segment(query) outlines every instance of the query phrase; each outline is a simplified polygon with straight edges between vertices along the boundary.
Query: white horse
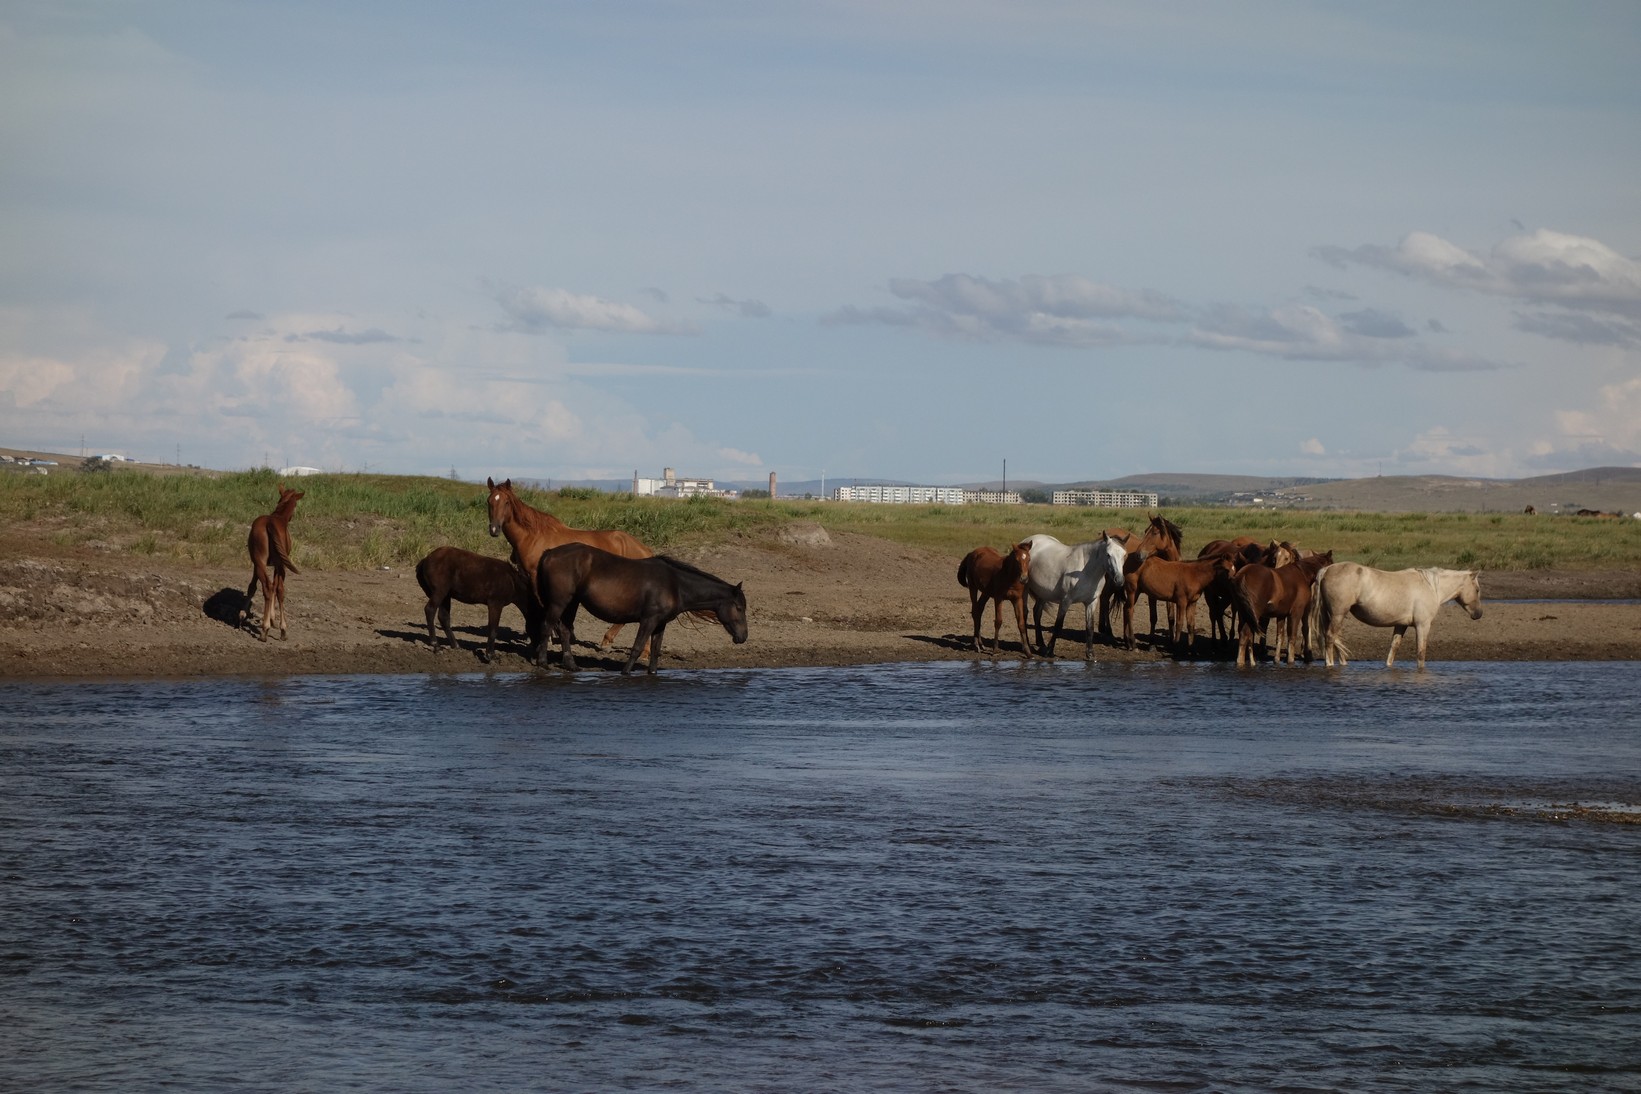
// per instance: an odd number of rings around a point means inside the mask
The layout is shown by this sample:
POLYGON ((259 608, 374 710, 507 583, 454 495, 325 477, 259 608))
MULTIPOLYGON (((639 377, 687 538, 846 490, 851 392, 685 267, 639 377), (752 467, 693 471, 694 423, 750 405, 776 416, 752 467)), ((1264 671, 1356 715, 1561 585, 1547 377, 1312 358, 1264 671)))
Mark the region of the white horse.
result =
POLYGON ((1455 599, 1474 620, 1482 616, 1479 572, 1436 568, 1412 568, 1399 571, 1384 571, 1352 562, 1342 562, 1321 569, 1316 581, 1316 592, 1312 600, 1312 635, 1321 635, 1326 664, 1333 667, 1336 654, 1340 665, 1346 664, 1349 650, 1339 639, 1339 630, 1346 613, 1371 626, 1395 628, 1385 666, 1391 667, 1401 640, 1410 625, 1415 629, 1418 666, 1424 667, 1429 633, 1441 605, 1455 599))
POLYGON ((1075 603, 1084 605, 1086 631, 1085 660, 1091 659, 1096 628, 1094 606, 1107 586, 1121 589, 1126 551, 1118 541, 1102 533, 1099 539, 1070 546, 1047 534, 1035 534, 1024 541, 1031 547, 1031 565, 1026 584, 1033 600, 1033 616, 1039 652, 1051 657, 1069 606, 1075 603), (1042 616, 1047 604, 1056 604, 1057 612, 1050 638, 1045 647, 1043 639, 1042 616))

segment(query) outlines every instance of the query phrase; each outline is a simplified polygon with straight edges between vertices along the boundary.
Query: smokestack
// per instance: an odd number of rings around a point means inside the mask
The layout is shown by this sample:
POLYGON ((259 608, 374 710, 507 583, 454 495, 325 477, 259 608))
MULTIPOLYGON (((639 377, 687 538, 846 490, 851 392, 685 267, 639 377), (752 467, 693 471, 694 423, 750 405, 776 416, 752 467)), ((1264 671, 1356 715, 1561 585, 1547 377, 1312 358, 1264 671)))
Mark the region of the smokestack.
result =
POLYGON ((666 484, 671 485, 675 482, 675 470, 671 467, 664 468, 663 477, 666 484))
POLYGON ((768 492, 771 499, 774 499, 777 495, 777 479, 776 472, 769 472, 768 485, 768 492))

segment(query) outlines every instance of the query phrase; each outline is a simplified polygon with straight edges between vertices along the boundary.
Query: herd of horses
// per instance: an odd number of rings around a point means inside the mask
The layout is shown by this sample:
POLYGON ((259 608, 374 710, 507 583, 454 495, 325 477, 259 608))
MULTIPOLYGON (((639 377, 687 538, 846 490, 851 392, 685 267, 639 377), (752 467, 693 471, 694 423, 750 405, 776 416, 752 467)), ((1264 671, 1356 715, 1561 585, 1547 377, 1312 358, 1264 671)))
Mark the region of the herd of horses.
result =
MULTIPOLYGON (((488 662, 493 656, 501 612, 511 604, 523 614, 533 658, 545 667, 552 641, 560 643, 562 668, 574 670, 574 621, 581 607, 610 624, 599 649, 609 649, 624 624, 638 624, 637 638, 621 671, 629 674, 643 652, 648 651, 647 672, 656 672, 666 625, 685 613, 718 621, 737 645, 747 639, 747 613, 743 586, 730 583, 678 559, 657 554, 623 530, 576 529, 520 500, 508 480, 499 484, 487 479, 489 533, 506 537, 513 551, 508 561, 452 546, 438 547, 418 562, 415 575, 426 597, 425 614, 429 643, 437 651, 436 617, 453 649, 456 644, 449 618, 452 600, 488 607, 487 643, 481 657, 488 662)), ((281 640, 286 637, 284 618, 284 573, 291 572, 289 522, 302 493, 280 487, 280 502, 272 513, 254 520, 248 543, 254 573, 238 621, 243 625, 259 581, 265 593, 260 639, 266 641, 270 621, 277 616, 281 640)))
POLYGON ((1273 540, 1262 546, 1252 537, 1210 541, 1191 559, 1183 558, 1181 528, 1157 514, 1140 535, 1118 527, 1103 530, 1098 539, 1070 546, 1047 534, 1031 535, 1003 553, 987 545, 974 549, 959 564, 958 583, 970 591, 974 651, 985 654, 980 631, 988 602, 993 610, 991 656, 998 656, 1005 603, 1012 610, 1023 656, 1051 655, 1069 606, 1084 606, 1085 659, 1092 658, 1097 632, 1116 644, 1110 609, 1121 598, 1123 645, 1135 649, 1134 609, 1142 596, 1148 600, 1151 634, 1156 633, 1159 602, 1167 611, 1170 643, 1177 654, 1193 652, 1198 602, 1205 606, 1213 638, 1230 641, 1234 622, 1238 666, 1251 666, 1271 655, 1271 625, 1276 624, 1274 658, 1280 662, 1284 646, 1290 666, 1300 656, 1309 663, 1319 642, 1327 666, 1348 663, 1349 649, 1340 639, 1341 622, 1348 616, 1375 627, 1393 628, 1386 666, 1392 666, 1405 633, 1414 630, 1418 665, 1425 665, 1430 628, 1441 605, 1456 600, 1474 620, 1483 614, 1478 572, 1432 568, 1385 571, 1273 540), (1057 611, 1048 642, 1044 643, 1042 617, 1051 605, 1057 611), (1036 633, 1035 643, 1027 636, 1026 609, 1029 600, 1036 633))
MULTIPOLYGON (((1338 637, 1345 616, 1394 631, 1386 666, 1391 666, 1406 630, 1415 632, 1418 664, 1424 666, 1431 623, 1441 605, 1455 599, 1474 619, 1481 616, 1479 576, 1473 571, 1426 568, 1387 572, 1275 541, 1262 545, 1251 537, 1211 541, 1192 560, 1182 557, 1182 529, 1159 514, 1138 535, 1122 528, 1105 528, 1095 540, 1068 546, 1049 534, 1035 534, 1002 551, 984 545, 968 553, 958 567, 958 582, 970 592, 974 651, 984 654, 980 627, 988 603, 993 609, 991 656, 999 655, 1004 605, 1012 609, 1024 658, 1052 653, 1070 607, 1084 607, 1085 659, 1092 659, 1097 633, 1117 643, 1110 613, 1120 598, 1123 645, 1135 649, 1134 609, 1142 595, 1148 602, 1151 635, 1157 632, 1158 604, 1166 610, 1171 645, 1177 653, 1193 652, 1198 602, 1205 604, 1213 638, 1230 640, 1234 622, 1238 665, 1252 665, 1270 654, 1267 636, 1275 623, 1275 658, 1311 660, 1318 640, 1327 664, 1345 664, 1350 651, 1338 637), (1042 617, 1050 606, 1057 612, 1045 643, 1042 617), (1035 644, 1027 636, 1028 601, 1036 631, 1035 644)), ((488 608, 485 662, 493 657, 501 613, 510 604, 523 614, 532 658, 544 667, 556 640, 563 669, 574 670, 574 623, 581 608, 610 625, 598 648, 609 649, 626 623, 639 627, 621 673, 627 674, 647 652, 647 672, 655 673, 666 627, 686 613, 718 622, 738 645, 748 637, 744 588, 670 556, 656 554, 625 530, 574 528, 521 500, 509 481, 487 480, 488 531, 512 547, 507 560, 444 545, 419 560, 415 575, 426 597, 425 616, 429 645, 438 651, 437 620, 452 649, 456 644, 449 617, 452 600, 488 608)), ((237 620, 244 627, 259 585, 265 602, 256 636, 264 642, 273 627, 286 638, 285 576, 294 572, 289 524, 303 492, 280 486, 277 507, 253 521, 247 543, 253 573, 237 620)))

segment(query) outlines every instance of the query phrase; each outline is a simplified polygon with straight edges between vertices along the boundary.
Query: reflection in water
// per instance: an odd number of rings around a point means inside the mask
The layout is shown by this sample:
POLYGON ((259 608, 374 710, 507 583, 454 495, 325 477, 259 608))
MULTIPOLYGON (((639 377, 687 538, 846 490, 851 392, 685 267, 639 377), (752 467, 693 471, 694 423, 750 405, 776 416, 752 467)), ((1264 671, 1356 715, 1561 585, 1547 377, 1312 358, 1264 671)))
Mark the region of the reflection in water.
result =
POLYGON ((161 1085, 401 1089, 1132 1089, 1225 1090, 1634 1089, 1641 966, 1636 874, 1641 745, 1626 728, 1626 665, 1441 665, 1424 672, 1236 672, 1227 666, 1065 664, 670 673, 654 680, 536 675, 0 686, 7 795, 0 835, 0 1015, 18 1048, 0 1063, 0 1087, 97 1090, 161 1085))

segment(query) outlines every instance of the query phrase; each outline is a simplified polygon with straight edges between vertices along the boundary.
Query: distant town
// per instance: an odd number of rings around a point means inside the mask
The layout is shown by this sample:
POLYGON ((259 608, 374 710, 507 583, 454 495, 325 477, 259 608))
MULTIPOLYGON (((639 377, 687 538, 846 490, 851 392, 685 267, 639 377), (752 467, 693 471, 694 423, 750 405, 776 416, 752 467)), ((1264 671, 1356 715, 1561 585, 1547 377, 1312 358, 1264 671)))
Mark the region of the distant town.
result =
MULTIPOLYGON (((1019 490, 907 485, 836 485, 827 500, 881 504, 990 504, 1019 505, 1038 500, 1019 490)), ((712 478, 681 477, 669 466, 660 479, 640 477, 635 470, 632 482, 632 495, 680 498, 700 497, 739 498, 750 492, 738 487, 718 487, 712 478)), ((1052 504, 1109 508, 1157 508, 1159 497, 1156 493, 1131 491, 1057 490, 1048 499, 1052 504)), ((760 492, 760 496, 780 497, 777 476, 771 472, 767 491, 760 492)))

